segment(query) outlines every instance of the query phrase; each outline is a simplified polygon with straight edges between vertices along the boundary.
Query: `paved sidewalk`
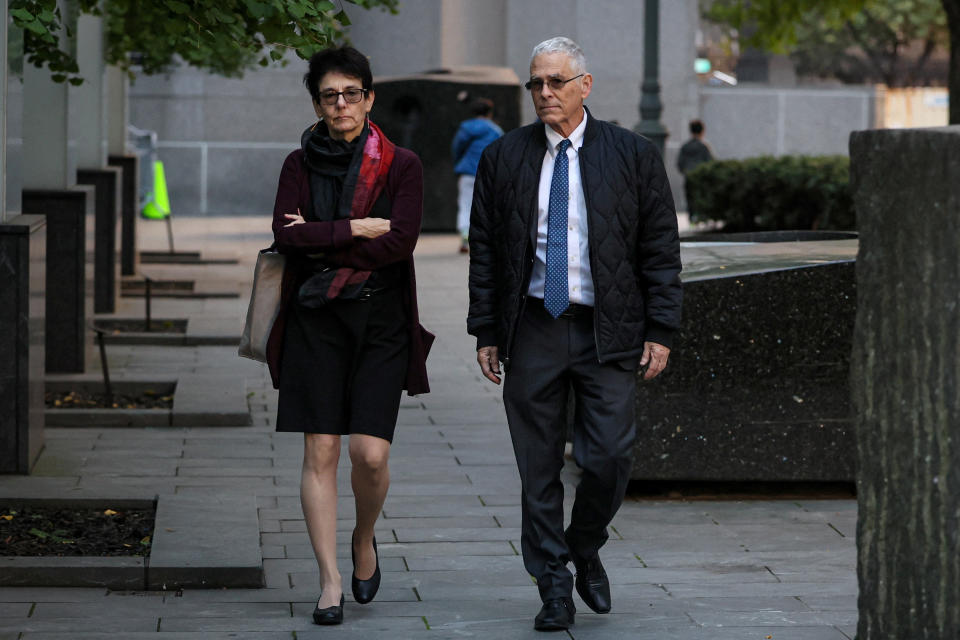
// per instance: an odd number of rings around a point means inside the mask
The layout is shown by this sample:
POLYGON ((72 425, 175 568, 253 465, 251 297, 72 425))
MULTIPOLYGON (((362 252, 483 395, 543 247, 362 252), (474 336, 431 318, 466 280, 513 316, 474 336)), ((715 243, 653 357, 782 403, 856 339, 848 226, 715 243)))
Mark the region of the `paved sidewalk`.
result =
MULTIPOLYGON (((519 485, 498 389, 478 376, 473 341, 465 335, 467 258, 455 254, 457 240, 451 236, 424 236, 416 253, 422 322, 438 336, 428 363, 433 393, 403 400, 391 461, 392 485, 377 532, 384 579, 376 602, 362 607, 348 600, 342 627, 315 627, 309 617, 318 594, 318 577, 297 499, 302 437, 272 431, 277 399, 263 366, 237 357, 232 346, 113 346, 109 350, 113 374, 191 370, 199 374, 244 373, 255 425, 248 427, 47 429, 47 448, 31 478, 0 478, 0 487, 42 482, 67 494, 72 486, 185 494, 256 495, 267 586, 263 589, 162 592, 109 592, 102 589, 0 588, 0 640, 104 638, 218 639, 411 638, 542 638, 531 627, 540 600, 519 556, 519 485)), ((852 640, 856 627, 855 500, 786 501, 627 501, 611 527, 611 540, 600 553, 613 583, 613 613, 594 615, 577 597, 577 623, 566 636, 577 639, 852 640)), ((144 265, 141 272, 160 278, 189 277, 242 292, 241 299, 154 300, 154 316, 202 318, 205 322, 241 328, 256 249, 269 244, 268 219, 176 219, 177 248, 241 257, 241 264, 188 266, 144 265)), ((350 557, 348 543, 353 517, 348 455, 341 456, 338 518, 340 566, 349 599, 350 557)), ((165 249, 163 225, 140 221, 141 249, 165 249)), ((142 310, 142 299, 123 298, 116 315, 136 315, 142 310)), ((577 481, 575 469, 567 465, 568 487, 577 481)))

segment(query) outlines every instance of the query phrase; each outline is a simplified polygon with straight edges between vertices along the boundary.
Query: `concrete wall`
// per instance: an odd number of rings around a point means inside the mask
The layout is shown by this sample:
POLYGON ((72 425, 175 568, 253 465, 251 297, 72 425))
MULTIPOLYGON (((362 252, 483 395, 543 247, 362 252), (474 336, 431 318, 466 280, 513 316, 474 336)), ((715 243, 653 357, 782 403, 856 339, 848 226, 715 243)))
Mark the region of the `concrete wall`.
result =
POLYGON ((280 167, 287 154, 299 145, 300 132, 315 120, 309 97, 301 82, 306 64, 296 60, 288 68, 251 72, 243 79, 226 79, 189 69, 179 70, 168 76, 140 77, 130 87, 130 123, 138 127, 157 131, 160 143, 159 158, 164 162, 173 215, 269 214, 272 210, 280 167))
POLYGON ((700 93, 701 117, 706 127, 706 136, 717 158, 743 158, 762 155, 805 154, 846 154, 850 132, 876 127, 878 101, 883 99, 873 87, 851 87, 836 89, 776 88, 757 85, 731 88, 702 89, 700 93))

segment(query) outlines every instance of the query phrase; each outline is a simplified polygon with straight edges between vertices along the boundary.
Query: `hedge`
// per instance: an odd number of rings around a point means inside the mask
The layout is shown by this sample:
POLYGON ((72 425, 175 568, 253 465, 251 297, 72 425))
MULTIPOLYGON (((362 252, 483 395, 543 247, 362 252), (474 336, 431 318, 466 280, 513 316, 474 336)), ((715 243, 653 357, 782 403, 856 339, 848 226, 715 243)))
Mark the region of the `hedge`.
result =
POLYGON ((856 224, 849 184, 849 159, 844 156, 763 156, 741 160, 728 160, 709 162, 699 166, 688 175, 688 196, 691 202, 694 221, 715 220, 724 222, 725 231, 794 230, 818 229, 825 230, 855 230, 856 224))

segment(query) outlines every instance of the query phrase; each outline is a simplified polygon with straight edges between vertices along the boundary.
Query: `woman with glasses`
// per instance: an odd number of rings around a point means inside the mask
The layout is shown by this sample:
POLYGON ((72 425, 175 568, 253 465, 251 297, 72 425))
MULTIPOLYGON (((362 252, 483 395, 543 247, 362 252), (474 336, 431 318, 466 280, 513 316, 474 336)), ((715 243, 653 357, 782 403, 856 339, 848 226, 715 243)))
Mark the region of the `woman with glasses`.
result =
POLYGON ((375 99, 369 62, 357 49, 346 47, 323 50, 312 57, 304 81, 319 120, 302 133, 301 148, 287 156, 280 174, 272 225, 277 249, 287 257, 281 296, 281 308, 267 347, 272 380, 279 393, 276 431, 304 433, 304 454, 301 479, 301 505, 320 574, 320 596, 313 614, 315 624, 340 624, 343 619, 343 590, 336 560, 337 473, 342 437, 347 435, 357 521, 350 537, 353 568, 351 583, 354 600, 364 605, 374 598, 381 580, 374 528, 389 486, 388 458, 403 389, 411 395, 428 392, 425 361, 433 337, 419 325, 412 254, 418 238, 422 214, 422 166, 414 152, 393 145, 368 117, 375 99))

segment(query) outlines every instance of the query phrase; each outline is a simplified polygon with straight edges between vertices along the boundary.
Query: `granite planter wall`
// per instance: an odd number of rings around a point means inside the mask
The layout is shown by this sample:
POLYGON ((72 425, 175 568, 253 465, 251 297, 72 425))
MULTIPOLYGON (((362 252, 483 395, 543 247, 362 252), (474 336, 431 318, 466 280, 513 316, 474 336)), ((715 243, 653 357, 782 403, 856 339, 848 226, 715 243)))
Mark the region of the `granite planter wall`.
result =
POLYGON ((94 313, 113 313, 116 307, 117 291, 117 271, 116 240, 121 198, 121 184, 120 169, 113 167, 95 169, 77 169, 77 184, 95 186, 94 272, 94 313))
POLYGON ((45 332, 46 336, 46 370, 50 373, 82 373, 93 346, 92 333, 87 330, 86 320, 92 317, 92 300, 87 294, 87 284, 93 275, 86 259, 86 231, 93 222, 93 187, 75 187, 67 190, 23 190, 23 204, 25 212, 45 215, 47 219, 47 307, 45 332))
POLYGON ((4 283, 0 288, 0 473, 29 473, 43 446, 44 412, 44 339, 46 228, 44 216, 20 215, 0 225, 0 282, 4 283))
POLYGON ((849 410, 849 360, 855 312, 855 261, 827 249, 825 255, 792 262, 792 268, 777 268, 777 248, 834 244, 829 242, 795 243, 736 246, 728 259, 711 270, 698 272, 694 261, 684 284, 684 318, 666 371, 651 382, 638 381, 637 415, 638 433, 632 477, 638 480, 703 481, 853 481, 855 450, 849 410))
POLYGON ((960 351, 960 260, 960 126, 944 128, 864 131, 850 136, 851 182, 862 240, 857 269, 858 305, 851 380, 857 427, 858 546, 859 610, 857 637, 861 640, 885 640, 889 638, 960 638, 960 406, 960 370, 957 356, 960 351))
POLYGON ((121 170, 120 215, 121 223, 120 246, 120 255, 121 275, 134 275, 136 271, 137 260, 136 247, 136 224, 139 207, 139 158, 135 155, 110 155, 108 161, 110 166, 117 167, 121 170))

